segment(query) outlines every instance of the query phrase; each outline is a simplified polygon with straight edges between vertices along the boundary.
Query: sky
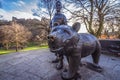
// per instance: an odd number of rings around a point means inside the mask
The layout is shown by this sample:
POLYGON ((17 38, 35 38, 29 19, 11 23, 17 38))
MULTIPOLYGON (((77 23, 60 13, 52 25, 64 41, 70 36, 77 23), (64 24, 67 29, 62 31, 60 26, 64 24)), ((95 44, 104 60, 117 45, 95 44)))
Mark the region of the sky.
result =
MULTIPOLYGON (((18 18, 18 19, 22 18, 29 19, 34 19, 35 18, 40 20, 41 18, 37 16, 34 16, 32 10, 33 9, 37 9, 37 3, 40 1, 38 0, 0 0, 0 21, 1 19, 4 20, 8 20, 8 21, 12 20, 12 18, 13 16, 18 18)), ((85 29, 85 25, 83 28, 82 26, 80 32, 87 32, 87 30, 85 29)), ((69 16, 70 18, 70 14, 68 13, 64 13, 68 19, 69 16)), ((69 23, 67 24, 71 25, 74 23, 69 23)))
POLYGON ((13 19, 12 18, 12 16, 19 18, 25 18, 26 19, 31 18, 31 19, 35 18, 40 19, 40 17, 34 16, 32 15, 32 11, 30 10, 38 8, 37 7, 37 5, 36 5, 38 1, 39 0, 0 0, 0 19, 9 20, 13 19))

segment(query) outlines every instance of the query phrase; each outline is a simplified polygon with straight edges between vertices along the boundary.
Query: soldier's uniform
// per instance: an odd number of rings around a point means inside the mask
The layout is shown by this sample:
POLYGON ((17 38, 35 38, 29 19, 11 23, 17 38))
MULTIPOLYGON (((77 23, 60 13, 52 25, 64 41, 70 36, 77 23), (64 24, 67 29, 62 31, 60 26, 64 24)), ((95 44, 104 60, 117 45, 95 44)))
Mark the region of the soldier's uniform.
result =
POLYGON ((67 25, 67 20, 65 15, 59 12, 60 13, 55 13, 55 14, 50 23, 50 28, 51 28, 58 25, 67 25))

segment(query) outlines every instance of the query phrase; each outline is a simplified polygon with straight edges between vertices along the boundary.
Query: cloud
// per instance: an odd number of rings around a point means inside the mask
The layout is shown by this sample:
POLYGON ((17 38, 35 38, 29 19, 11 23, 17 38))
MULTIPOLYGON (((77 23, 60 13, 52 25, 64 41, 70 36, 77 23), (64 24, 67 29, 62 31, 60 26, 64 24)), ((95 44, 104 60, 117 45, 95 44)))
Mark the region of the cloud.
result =
POLYGON ((40 20, 40 17, 34 16, 31 14, 27 12, 17 11, 13 11, 9 12, 11 11, 8 12, 2 9, 0 9, 0 15, 4 16, 1 18, 0 19, 7 20, 12 20, 12 18, 13 16, 19 18, 32 19, 34 19, 35 18, 40 20))
POLYGON ((32 9, 36 9, 37 7, 36 3, 37 5, 37 0, 33 0, 35 1, 32 1, 28 3, 26 1, 26 3, 22 1, 17 2, 20 4, 16 4, 17 6, 17 10, 24 12, 28 12, 27 13, 33 14, 32 9))
POLYGON ((32 11, 30 10, 38 8, 37 7, 36 2, 32 2, 29 4, 25 4, 27 5, 23 6, 25 8, 21 10, 23 11, 26 11, 32 14, 32 11))
POLYGON ((20 3, 18 4, 25 5, 25 2, 21 1, 18 2, 20 3))
POLYGON ((21 1, 17 1, 19 2, 13 2, 11 3, 15 6, 21 7, 25 5, 25 2, 21 1))
POLYGON ((16 1, 9 3, 4 2, 6 1, 0 0, 0 2, 4 3, 4 5, 9 4, 10 7, 14 9, 8 10, 7 10, 0 8, 0 16, 3 16, 1 17, 0 18, 1 19, 8 20, 12 20, 12 18, 13 16, 19 18, 25 18, 26 19, 31 18, 31 19, 35 18, 40 20, 41 18, 37 16, 31 15, 33 14, 31 10, 34 9, 38 8, 37 7, 36 2, 37 4, 37 0, 26 2, 23 0, 19 0, 15 2, 16 1))

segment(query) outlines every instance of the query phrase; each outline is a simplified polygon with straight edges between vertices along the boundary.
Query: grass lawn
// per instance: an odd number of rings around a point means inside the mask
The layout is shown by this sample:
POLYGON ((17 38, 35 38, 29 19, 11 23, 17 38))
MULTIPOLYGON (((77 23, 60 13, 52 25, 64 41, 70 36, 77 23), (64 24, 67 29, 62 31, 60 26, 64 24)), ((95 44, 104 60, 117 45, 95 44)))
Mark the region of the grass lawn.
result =
MULTIPOLYGON (((36 50, 41 49, 48 48, 48 46, 46 45, 42 46, 33 46, 27 47, 21 50, 19 50, 19 52, 24 51, 36 50)), ((17 51, 14 50, 6 50, 0 49, 0 55, 5 54, 7 54, 12 53, 17 51)))
POLYGON ((14 50, 6 50, 0 49, 0 55, 5 54, 11 53, 16 51, 14 50))

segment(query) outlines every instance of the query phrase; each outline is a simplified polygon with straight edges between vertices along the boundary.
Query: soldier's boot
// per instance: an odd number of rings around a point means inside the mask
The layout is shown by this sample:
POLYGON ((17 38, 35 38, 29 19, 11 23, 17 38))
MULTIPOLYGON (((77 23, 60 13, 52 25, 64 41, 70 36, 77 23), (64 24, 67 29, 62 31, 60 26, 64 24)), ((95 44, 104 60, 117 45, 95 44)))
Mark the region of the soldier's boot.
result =
POLYGON ((54 58, 56 59, 51 62, 53 63, 58 63, 59 62, 59 58, 58 53, 55 53, 56 58, 54 58))
POLYGON ((56 57, 56 59, 51 62, 53 63, 58 63, 59 61, 58 57, 56 57))
POLYGON ((56 69, 59 70, 63 68, 63 56, 59 56, 59 61, 56 66, 56 69))

